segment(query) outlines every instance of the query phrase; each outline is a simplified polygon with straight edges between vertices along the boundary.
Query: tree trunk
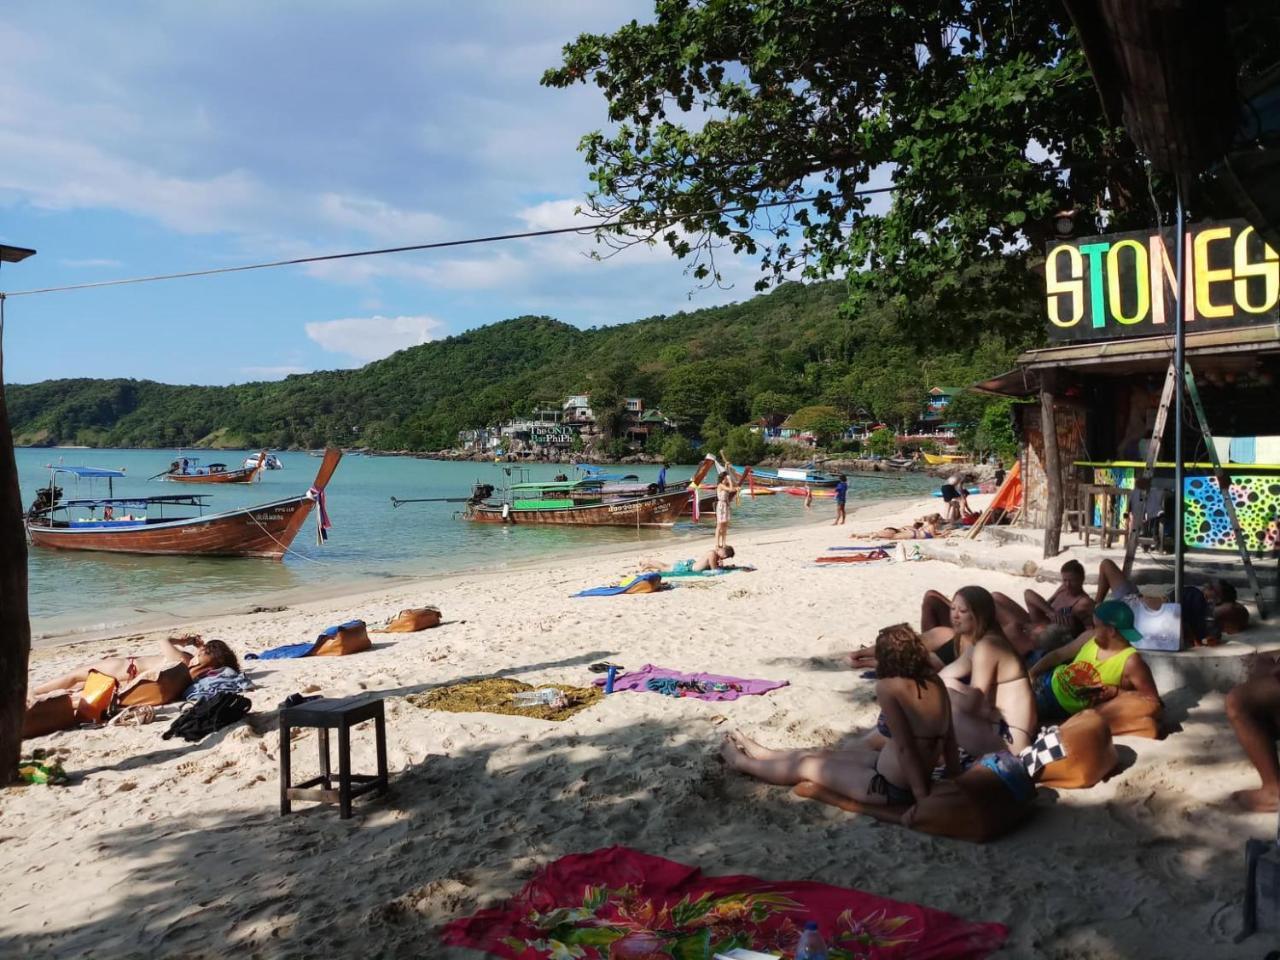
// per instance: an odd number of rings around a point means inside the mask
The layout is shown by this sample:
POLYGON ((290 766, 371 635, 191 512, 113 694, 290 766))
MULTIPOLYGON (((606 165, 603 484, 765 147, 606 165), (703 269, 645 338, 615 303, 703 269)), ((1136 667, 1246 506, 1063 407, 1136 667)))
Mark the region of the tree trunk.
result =
POLYGON ((27 555, 23 513, 12 438, 3 389, 2 357, 0 357, 0 786, 7 784, 16 774, 20 752, 27 686, 30 639, 27 585, 27 555))
POLYGON ((1047 496, 1044 545, 1044 558, 1048 559, 1056 556, 1060 551, 1060 539, 1064 507, 1063 490, 1063 478, 1060 461, 1052 385, 1046 374, 1041 391, 1041 410, 1044 463, 1046 475, 1047 496))

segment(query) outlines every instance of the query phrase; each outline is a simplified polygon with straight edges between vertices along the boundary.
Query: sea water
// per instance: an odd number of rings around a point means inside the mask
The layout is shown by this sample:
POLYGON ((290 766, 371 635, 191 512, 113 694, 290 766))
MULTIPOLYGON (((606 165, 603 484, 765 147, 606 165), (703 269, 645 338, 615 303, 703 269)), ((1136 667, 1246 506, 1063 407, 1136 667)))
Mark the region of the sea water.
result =
MULTIPOLYGON (((501 488, 513 479, 548 480, 560 473, 579 477, 571 466, 552 464, 515 465, 436 461, 408 457, 344 456, 326 492, 333 527, 325 546, 317 546, 314 510, 283 562, 240 558, 160 557, 29 548, 30 612, 35 637, 108 630, 153 620, 177 621, 187 617, 272 603, 272 597, 316 597, 377 587, 399 578, 416 578, 471 569, 491 570, 546 557, 575 554, 613 544, 639 544, 656 559, 678 560, 709 544, 713 529, 708 515, 700 525, 683 522, 673 530, 608 527, 579 528, 474 524, 461 519, 463 503, 419 503, 393 507, 391 498, 465 498, 477 481, 501 488)), ((49 484, 51 466, 87 466, 124 470, 127 477, 113 481, 115 497, 208 493, 210 513, 300 495, 310 488, 321 460, 304 452, 279 453, 284 469, 263 472, 253 484, 176 484, 147 479, 166 470, 177 451, 55 448, 28 448, 15 451, 24 507, 34 499, 37 488, 49 484)), ((834 513, 834 501, 820 497, 806 514, 801 497, 742 497, 733 514, 734 529, 761 529, 834 513)), ((850 502, 925 494, 936 482, 920 475, 850 477, 850 502)), ((66 498, 108 495, 105 480, 81 481, 64 474, 57 480, 66 498)), ((193 451, 204 463, 223 462, 232 470, 257 451, 193 451)), ((645 482, 656 480, 656 466, 605 467, 610 472, 636 474, 645 482)), ((690 477, 693 468, 669 468, 670 480, 690 477)), ((625 571, 602 568, 602 582, 625 571)))

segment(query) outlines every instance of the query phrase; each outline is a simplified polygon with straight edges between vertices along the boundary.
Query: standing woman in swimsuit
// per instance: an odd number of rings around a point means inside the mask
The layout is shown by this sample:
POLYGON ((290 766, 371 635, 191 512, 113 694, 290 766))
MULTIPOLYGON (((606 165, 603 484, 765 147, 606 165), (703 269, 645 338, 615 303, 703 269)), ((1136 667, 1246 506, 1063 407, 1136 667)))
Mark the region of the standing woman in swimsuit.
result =
POLYGON ((187 665, 193 681, 208 673, 228 666, 240 673, 238 660, 227 644, 220 640, 203 641, 198 637, 174 639, 165 638, 160 641, 159 655, 108 658, 86 666, 29 689, 27 696, 31 697, 62 690, 79 690, 87 680, 91 670, 114 677, 123 686, 141 674, 164 669, 178 663, 187 665), (176 643, 191 647, 193 652, 181 650, 176 643))
POLYGON ((727 535, 730 519, 730 505, 738 490, 739 482, 731 464, 721 450, 721 458, 725 464, 725 469, 719 476, 716 486, 716 506, 715 510, 716 520, 715 545, 719 547, 727 546, 727 535))
POLYGON ((962 748, 975 756, 1007 749, 1015 753, 1030 745, 1038 726, 1036 705, 1024 660, 1004 636, 997 623, 995 602, 989 591, 977 586, 966 586, 957 591, 950 608, 951 627, 963 648, 960 656, 939 673, 950 694, 957 738, 962 748))
POLYGON ((941 762, 945 763, 948 777, 959 774, 959 755, 952 724, 950 698, 935 672, 919 635, 906 623, 881 629, 876 641, 876 695, 889 736, 880 750, 862 746, 844 750, 770 750, 737 731, 725 737, 720 754, 730 767, 770 783, 791 786, 807 780, 858 802, 882 805, 910 806, 929 794, 932 770, 941 762))

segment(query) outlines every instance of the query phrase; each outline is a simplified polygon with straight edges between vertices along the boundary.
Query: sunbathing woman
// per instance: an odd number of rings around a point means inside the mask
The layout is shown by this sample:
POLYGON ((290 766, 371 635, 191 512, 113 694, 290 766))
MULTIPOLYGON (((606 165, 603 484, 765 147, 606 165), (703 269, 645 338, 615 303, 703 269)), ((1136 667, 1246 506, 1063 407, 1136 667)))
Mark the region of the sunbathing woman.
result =
MULTIPOLYGON (((954 601, 937 591, 930 589, 923 596, 921 608, 921 637, 932 658, 936 670, 941 670, 955 661, 980 639, 982 635, 961 637, 953 625, 952 609, 954 601)), ((851 665, 856 669, 875 668, 875 647, 871 645, 854 650, 850 655, 851 665)), ((976 587, 963 589, 982 590, 976 587)), ((987 628, 994 622, 989 620, 987 628)), ((966 602, 963 609, 969 609, 966 602)))
POLYGON ((908 806, 930 793, 931 773, 940 762, 945 762, 948 776, 959 775, 959 756, 951 721, 950 700, 932 665, 919 635, 907 623, 881 629, 875 644, 877 678, 876 695, 890 736, 881 750, 858 747, 845 750, 768 750, 738 731, 726 736, 720 753, 730 767, 773 784, 792 786, 806 780, 843 796, 865 803, 908 806))
POLYGON ((995 605, 991 594, 980 586, 966 586, 957 591, 950 608, 950 625, 955 637, 978 639, 939 674, 950 692, 957 739, 961 747, 975 756, 1007 749, 1016 753, 1030 745, 1038 728, 1036 704, 1023 658, 1002 634, 996 621, 995 605))
POLYGON ((161 639, 159 655, 107 658, 31 688, 28 692, 29 697, 65 690, 76 690, 83 686, 92 670, 115 678, 122 686, 141 674, 164 669, 177 663, 185 664, 189 670, 193 681, 206 674, 224 667, 230 667, 239 672, 238 660, 227 644, 219 640, 202 641, 200 637, 161 639), (195 652, 187 653, 175 644, 192 647, 195 652))
POLYGON ((934 513, 915 521, 911 527, 901 527, 887 526, 877 531, 853 534, 851 538, 858 539, 881 540, 895 540, 932 539, 936 537, 945 536, 945 532, 941 529, 942 519, 940 514, 934 513))

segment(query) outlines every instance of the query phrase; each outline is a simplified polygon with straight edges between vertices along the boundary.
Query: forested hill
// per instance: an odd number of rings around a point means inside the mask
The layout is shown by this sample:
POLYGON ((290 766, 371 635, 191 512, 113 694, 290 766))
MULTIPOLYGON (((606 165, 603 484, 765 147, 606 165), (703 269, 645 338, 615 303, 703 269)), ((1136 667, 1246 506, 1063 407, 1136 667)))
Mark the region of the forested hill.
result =
POLYGON ((992 337, 975 344, 938 346, 912 344, 899 335, 888 311, 872 311, 851 320, 840 313, 847 294, 843 283, 791 284, 739 304, 585 330, 545 317, 519 317, 405 350, 360 368, 295 375, 279 381, 217 387, 168 385, 150 381, 74 379, 8 386, 7 399, 16 442, 24 445, 318 447, 327 442, 387 449, 431 450, 452 446, 457 432, 527 412, 535 402, 588 391, 615 396, 639 396, 695 431, 709 415, 732 426, 762 412, 789 412, 805 404, 828 403, 850 413, 862 409, 889 420, 910 417, 928 384, 961 384, 998 371, 1017 346, 992 337))

